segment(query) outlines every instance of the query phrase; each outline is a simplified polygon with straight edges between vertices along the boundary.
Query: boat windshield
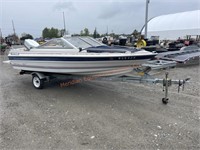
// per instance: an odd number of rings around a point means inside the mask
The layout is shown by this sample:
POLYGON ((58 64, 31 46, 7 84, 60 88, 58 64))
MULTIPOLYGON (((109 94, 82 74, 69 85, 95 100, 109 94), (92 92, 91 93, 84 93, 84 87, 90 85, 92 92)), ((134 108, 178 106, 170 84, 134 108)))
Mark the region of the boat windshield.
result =
POLYGON ((39 48, 48 49, 73 49, 73 47, 63 40, 61 39, 53 39, 49 41, 40 46, 39 47, 39 48))
POLYGON ((92 38, 88 37, 65 37, 66 40, 73 45, 78 48, 82 48, 84 49, 90 47, 95 47, 105 45, 101 43, 92 38))

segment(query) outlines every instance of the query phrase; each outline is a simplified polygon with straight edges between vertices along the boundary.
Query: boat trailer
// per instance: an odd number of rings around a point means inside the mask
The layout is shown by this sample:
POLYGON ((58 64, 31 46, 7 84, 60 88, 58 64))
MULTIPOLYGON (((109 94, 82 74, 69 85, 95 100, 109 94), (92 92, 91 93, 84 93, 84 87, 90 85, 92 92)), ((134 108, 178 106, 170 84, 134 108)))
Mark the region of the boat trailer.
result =
POLYGON ((37 72, 33 72, 21 71, 20 74, 31 74, 32 76, 32 82, 33 86, 37 89, 42 89, 45 81, 50 82, 51 79, 60 77, 64 77, 64 79, 69 79, 71 80, 70 84, 66 84, 62 86, 66 86, 71 85, 85 81, 97 80, 100 81, 113 81, 133 83, 134 82, 143 83, 158 84, 162 84, 165 95, 162 99, 163 104, 167 104, 169 100, 168 96, 169 94, 169 87, 174 84, 178 85, 178 91, 179 93, 181 86, 183 91, 185 83, 189 82, 190 78, 188 78, 181 80, 174 80, 169 78, 169 75, 167 71, 166 70, 165 77, 166 78, 160 79, 161 78, 156 78, 148 73, 152 70, 150 69, 152 68, 148 67, 142 69, 140 68, 135 68, 134 70, 137 74, 137 76, 132 74, 115 76, 109 77, 102 77, 97 75, 95 76, 80 76, 68 75, 52 74, 37 72))
POLYGON ((180 92, 180 88, 182 87, 182 91, 184 91, 185 84, 189 82, 190 78, 188 78, 180 80, 176 79, 177 80, 171 79, 169 78, 169 74, 167 70, 165 73, 165 77, 163 79, 157 78, 156 78, 148 73, 152 70, 150 69, 152 68, 148 67, 143 70, 138 68, 134 69, 138 74, 140 76, 126 75, 125 75, 117 77, 110 77, 100 78, 107 81, 116 81, 132 83, 135 82, 141 83, 158 84, 162 84, 163 88, 163 92, 165 92, 165 96, 162 99, 163 104, 167 104, 169 100, 168 96, 169 94, 169 87, 174 84, 174 85, 178 85, 178 93, 180 92))

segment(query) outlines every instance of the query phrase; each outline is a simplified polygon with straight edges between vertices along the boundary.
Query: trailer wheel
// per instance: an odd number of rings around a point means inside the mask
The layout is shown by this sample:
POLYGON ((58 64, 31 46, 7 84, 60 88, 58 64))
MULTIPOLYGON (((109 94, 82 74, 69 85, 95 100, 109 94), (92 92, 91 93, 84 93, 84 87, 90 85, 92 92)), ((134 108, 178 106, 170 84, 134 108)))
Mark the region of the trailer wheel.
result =
POLYGON ((169 99, 167 98, 162 98, 162 100, 163 104, 167 104, 169 99))
POLYGON ((34 74, 32 77, 32 82, 33 86, 37 89, 42 89, 44 85, 44 80, 39 78, 38 75, 34 74))

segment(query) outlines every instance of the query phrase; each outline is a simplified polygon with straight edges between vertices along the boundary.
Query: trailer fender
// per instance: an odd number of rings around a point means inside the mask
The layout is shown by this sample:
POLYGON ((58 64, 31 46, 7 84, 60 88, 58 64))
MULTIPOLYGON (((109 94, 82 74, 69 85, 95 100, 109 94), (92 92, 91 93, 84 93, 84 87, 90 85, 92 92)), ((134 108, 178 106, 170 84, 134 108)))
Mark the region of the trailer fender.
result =
POLYGON ((37 72, 32 72, 31 75, 34 76, 32 75, 36 75, 41 79, 47 79, 47 78, 43 73, 37 72))

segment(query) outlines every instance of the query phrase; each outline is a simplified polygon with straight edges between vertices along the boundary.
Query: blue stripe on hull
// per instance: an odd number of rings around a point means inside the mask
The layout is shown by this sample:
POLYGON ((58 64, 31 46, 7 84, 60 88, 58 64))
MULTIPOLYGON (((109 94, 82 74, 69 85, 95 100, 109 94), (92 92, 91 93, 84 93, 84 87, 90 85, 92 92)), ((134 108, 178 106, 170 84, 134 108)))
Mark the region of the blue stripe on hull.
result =
POLYGON ((123 61, 124 60, 136 60, 149 59, 154 57, 154 55, 149 55, 151 56, 131 56, 115 57, 32 57, 16 56, 9 56, 9 60, 21 60, 38 61, 106 61, 119 60, 123 61))

